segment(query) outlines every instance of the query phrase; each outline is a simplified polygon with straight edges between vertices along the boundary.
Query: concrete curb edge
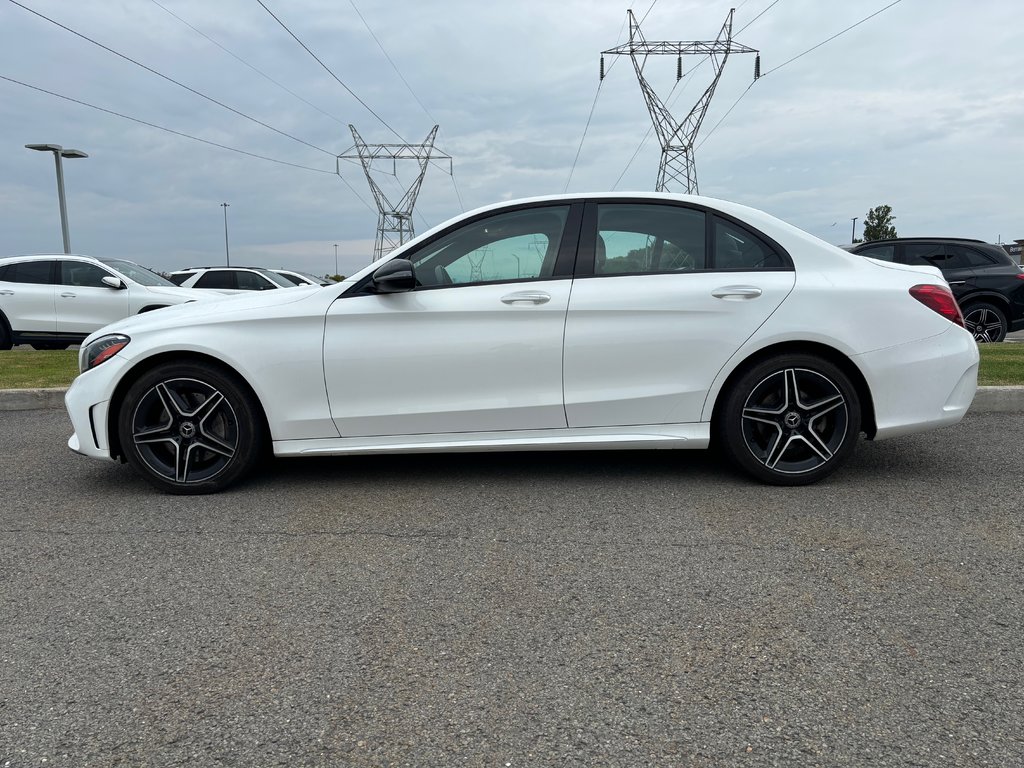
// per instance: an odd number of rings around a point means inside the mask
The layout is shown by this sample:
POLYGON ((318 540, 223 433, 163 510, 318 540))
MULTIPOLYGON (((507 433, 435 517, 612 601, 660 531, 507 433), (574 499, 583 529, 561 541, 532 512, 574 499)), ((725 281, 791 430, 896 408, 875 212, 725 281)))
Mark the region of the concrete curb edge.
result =
MULTIPOLYGON (((45 409, 59 409, 64 407, 64 395, 67 388, 48 388, 46 389, 28 389, 0 390, 0 412, 45 409)), ((969 413, 1024 413, 1024 386, 986 386, 978 388, 977 393, 970 409, 969 413)))

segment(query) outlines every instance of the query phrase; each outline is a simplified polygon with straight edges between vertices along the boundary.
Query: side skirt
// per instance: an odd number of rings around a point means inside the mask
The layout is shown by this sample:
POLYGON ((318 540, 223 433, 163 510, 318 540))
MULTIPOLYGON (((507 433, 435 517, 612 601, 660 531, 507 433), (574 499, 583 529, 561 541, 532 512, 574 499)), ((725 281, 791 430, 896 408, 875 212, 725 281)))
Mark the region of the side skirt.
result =
POLYGON ((348 438, 328 438, 273 441, 274 454, 279 457, 294 456, 363 454, 389 454, 422 452, 497 451, 588 450, 660 449, 702 449, 708 446, 710 438, 710 422, 682 424, 492 432, 409 435, 348 438))

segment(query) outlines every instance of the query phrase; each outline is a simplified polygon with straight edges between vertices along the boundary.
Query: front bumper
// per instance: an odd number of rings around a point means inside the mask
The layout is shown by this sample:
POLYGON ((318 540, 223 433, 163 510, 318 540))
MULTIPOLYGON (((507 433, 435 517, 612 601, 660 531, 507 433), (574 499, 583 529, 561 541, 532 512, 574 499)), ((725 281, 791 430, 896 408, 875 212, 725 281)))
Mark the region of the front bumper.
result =
POLYGON ((65 394, 65 406, 71 420, 74 431, 68 441, 68 447, 74 452, 94 458, 111 459, 108 421, 110 402, 123 372, 128 365, 126 360, 116 355, 94 369, 79 375, 65 394))

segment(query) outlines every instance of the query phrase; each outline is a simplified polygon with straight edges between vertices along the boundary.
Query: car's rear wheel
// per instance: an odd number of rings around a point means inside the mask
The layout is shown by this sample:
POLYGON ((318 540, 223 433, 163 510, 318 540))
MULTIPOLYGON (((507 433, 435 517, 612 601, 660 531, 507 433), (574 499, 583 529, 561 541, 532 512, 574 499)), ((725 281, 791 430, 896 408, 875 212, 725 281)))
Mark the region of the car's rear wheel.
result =
POLYGON ((127 461, 155 487, 173 494, 200 494, 220 491, 242 478, 258 461, 265 438, 264 421, 251 393, 233 374, 216 366, 200 363, 169 363, 157 367, 140 377, 128 390, 118 417, 119 438, 127 461))
POLYGON ((721 445, 737 465, 759 480, 776 485, 801 485, 813 483, 829 475, 846 461, 854 449, 860 429, 861 411, 857 393, 848 376, 833 363, 812 355, 790 354, 770 359, 756 365, 741 375, 730 388, 717 418, 716 435, 721 445))
POLYGON ((9 350, 13 348, 13 341, 12 336, 5 322, 0 317, 0 350, 5 351, 9 350))
POLYGON ((1000 342, 1004 340, 1008 329, 1008 325, 1005 313, 998 307, 988 302, 978 302, 970 305, 963 311, 965 327, 971 332, 978 343, 1000 342))

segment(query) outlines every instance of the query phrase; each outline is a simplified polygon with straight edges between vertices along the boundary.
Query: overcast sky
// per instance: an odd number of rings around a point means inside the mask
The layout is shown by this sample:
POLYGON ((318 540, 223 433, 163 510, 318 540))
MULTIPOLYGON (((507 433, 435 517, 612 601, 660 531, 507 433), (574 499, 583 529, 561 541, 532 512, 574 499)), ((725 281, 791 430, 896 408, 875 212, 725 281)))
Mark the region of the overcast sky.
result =
MULTIPOLYGON (((342 175, 355 192, 334 174, 335 156, 351 148, 350 122, 368 143, 397 143, 396 136, 326 71, 254 0, 20 0, 24 5, 312 147, 263 127, 108 52, 5 0, 0 0, 0 75, 220 144, 316 170, 285 166, 196 142, 0 80, 0 255, 62 251, 53 157, 22 148, 29 143, 53 143, 86 151, 90 158, 64 161, 72 250, 92 255, 125 257, 162 270, 224 262, 223 202, 227 201, 231 262, 333 273, 336 242, 341 273, 349 274, 370 260, 377 213, 360 166, 342 162, 342 175), (203 35, 281 83, 275 85, 203 35)), ((1024 239, 1024 4, 1018 0, 906 0, 774 73, 772 69, 888 4, 889 0, 779 0, 735 40, 761 51, 764 73, 716 131, 709 133, 752 81, 753 55, 730 57, 700 135, 696 163, 701 193, 759 207, 833 243, 849 242, 852 218, 883 202, 893 207, 899 234, 1024 239)), ((408 142, 419 142, 439 122, 438 146, 454 157, 455 182, 466 209, 508 199, 569 191, 652 190, 661 149, 652 135, 629 164, 651 123, 629 61, 612 59, 571 182, 569 175, 598 86, 599 52, 624 41, 627 4, 619 0, 436 0, 264 0, 267 6, 375 113, 408 142), (402 74, 396 74, 366 24, 402 74)), ((729 10, 728 2, 660 0, 641 27, 647 40, 713 40, 729 10)), ((430 167, 417 205, 416 228, 421 231, 462 212, 455 186, 443 167, 430 167)), ((712 70, 705 62, 675 88, 673 113, 681 118, 707 85, 712 70)), ((675 57, 651 57, 645 72, 663 97, 675 86, 675 57)), ((736 0, 736 32, 771 4, 771 0, 736 0)), ((397 197, 412 168, 399 165, 397 181, 381 176, 385 192, 397 197)), ((652 3, 639 0, 633 10, 641 17, 652 3)))

